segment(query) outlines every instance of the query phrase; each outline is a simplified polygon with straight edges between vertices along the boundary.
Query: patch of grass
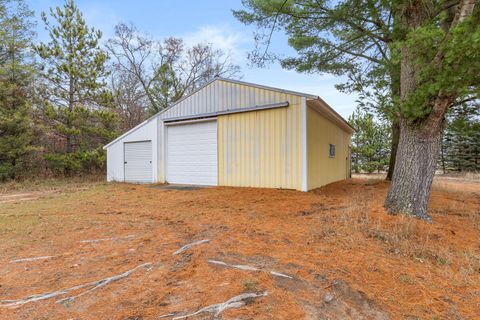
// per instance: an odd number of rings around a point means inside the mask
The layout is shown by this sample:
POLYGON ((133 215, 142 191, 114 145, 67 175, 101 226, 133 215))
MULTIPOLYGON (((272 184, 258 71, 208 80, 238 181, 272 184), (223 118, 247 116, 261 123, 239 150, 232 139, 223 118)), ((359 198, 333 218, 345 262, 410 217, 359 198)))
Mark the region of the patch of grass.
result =
MULTIPOLYGON (((39 238, 37 237, 47 238, 59 230, 60 227, 65 225, 64 219, 60 216, 51 214, 47 215, 24 213, 26 214, 21 213, 17 214, 0 214, 0 234, 4 237, 0 245, 0 250, 13 246, 20 245, 27 245, 32 242, 32 237, 39 238)), ((75 217, 69 217, 68 224, 73 224, 79 220, 75 217)))
POLYGON ((246 278, 248 279, 243 279, 241 282, 243 289, 246 292, 255 292, 259 291, 259 283, 256 279, 250 278, 246 278))
MULTIPOLYGON (((90 199, 93 195, 104 192, 111 187, 101 183, 93 183, 89 185, 85 180, 84 188, 81 188, 76 184, 71 183, 66 187, 54 192, 39 193, 36 199, 14 203, 0 203, 0 233, 2 237, 0 244, 0 251, 4 248, 15 245, 25 245, 32 241, 32 239, 47 238, 51 235, 66 227, 79 226, 83 216, 75 214, 77 209, 83 199, 90 199)), ((55 185, 62 185, 59 181, 55 185)))
POLYGON ((480 256, 475 253, 471 251, 467 251, 462 254, 463 260, 463 262, 460 267, 459 274, 461 276, 461 280, 465 283, 471 283, 472 279, 472 277, 477 276, 480 274, 480 256))
POLYGON ((24 231, 28 232, 29 230, 42 222, 41 219, 42 219, 40 215, 16 215, 8 214, 10 215, 0 214, 0 234, 11 233, 16 233, 20 231, 24 231))
POLYGON ((409 277, 408 275, 403 274, 399 276, 399 280, 403 283, 409 284, 411 285, 415 284, 415 280, 409 277))
POLYGON ((445 174, 437 175, 438 178, 467 181, 480 181, 480 172, 453 172, 445 174))
MULTIPOLYGON (((336 225, 337 235, 335 239, 340 244, 341 241, 346 239, 345 245, 352 249, 364 242, 370 239, 380 242, 387 253, 397 256, 407 257, 421 263, 428 261, 438 266, 445 266, 450 265, 453 258, 452 253, 444 246, 432 245, 436 242, 431 239, 437 239, 439 235, 431 234, 434 227, 430 225, 426 225, 421 221, 413 217, 401 215, 390 217, 372 214, 372 203, 371 199, 376 197, 373 193, 361 197, 354 195, 348 203, 345 209, 342 209, 338 218, 336 225)), ((332 220, 326 221, 319 233, 322 234, 329 230, 332 220)))
POLYGON ((93 184, 102 184, 106 183, 104 175, 88 175, 87 176, 69 177, 70 178, 62 177, 39 177, 18 181, 8 181, 0 184, 0 194, 4 194, 20 192, 49 191, 68 189, 72 189, 87 188, 93 184))

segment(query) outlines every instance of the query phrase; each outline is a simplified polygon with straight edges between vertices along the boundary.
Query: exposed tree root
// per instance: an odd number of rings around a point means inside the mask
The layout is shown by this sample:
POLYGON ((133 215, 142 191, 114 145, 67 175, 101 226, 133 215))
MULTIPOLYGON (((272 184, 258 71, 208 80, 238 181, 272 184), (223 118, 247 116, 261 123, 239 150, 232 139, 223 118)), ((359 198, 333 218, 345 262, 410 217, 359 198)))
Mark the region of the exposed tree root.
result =
POLYGON ((119 237, 103 238, 99 239, 85 240, 79 241, 82 243, 94 243, 106 241, 123 240, 125 240, 135 238, 135 235, 127 235, 129 236, 119 237))
POLYGON ((186 245, 182 247, 173 253, 173 255, 177 255, 185 251, 194 246, 201 244, 206 243, 210 241, 209 239, 205 239, 203 240, 197 241, 186 245))
POLYGON ((170 314, 166 314, 159 316, 159 319, 164 318, 171 317, 175 316, 175 313, 168 313, 170 314))
MULTIPOLYGON (((212 313, 216 319, 223 311, 228 309, 235 308, 239 308, 244 306, 248 300, 266 296, 269 294, 266 290, 265 292, 261 293, 246 293, 238 295, 230 299, 225 302, 211 305, 200 309, 196 312, 185 315, 175 317, 171 320, 179 320, 188 318, 204 313, 212 313)), ((166 315, 160 316, 160 318, 171 317, 169 316, 174 316, 175 313, 171 313, 166 315)))
MULTIPOLYGON (((212 260, 208 260, 209 263, 222 266, 224 267, 233 268, 245 271, 255 271, 253 272, 263 271, 263 270, 252 266, 246 265, 228 264, 222 261, 212 260)), ((291 279, 293 279, 293 277, 279 272, 273 271, 266 271, 269 273, 275 276, 280 277, 291 279)))
POLYGON ((88 287, 93 287, 77 295, 58 300, 55 302, 59 303, 71 301, 79 297, 89 293, 95 290, 105 286, 113 282, 127 277, 136 270, 140 268, 147 268, 151 266, 151 263, 145 263, 118 275, 114 276, 100 280, 79 285, 69 288, 64 289, 57 291, 47 293, 31 295, 23 299, 13 300, 0 300, 0 307, 18 307, 27 303, 49 299, 64 295, 74 291, 88 287))
POLYGON ((274 271, 270 271, 270 274, 274 275, 274 276, 286 278, 291 279, 293 279, 293 277, 285 274, 274 271))
POLYGON ((12 260, 11 259, 10 263, 27 262, 40 260, 44 260, 53 258, 55 256, 40 256, 38 257, 24 258, 12 260))

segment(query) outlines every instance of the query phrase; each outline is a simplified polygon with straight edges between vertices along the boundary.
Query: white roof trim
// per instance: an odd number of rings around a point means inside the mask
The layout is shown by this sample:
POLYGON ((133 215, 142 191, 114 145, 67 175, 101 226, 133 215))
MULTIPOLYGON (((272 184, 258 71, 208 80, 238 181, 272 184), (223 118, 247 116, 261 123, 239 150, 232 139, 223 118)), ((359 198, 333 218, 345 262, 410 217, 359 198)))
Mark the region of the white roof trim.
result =
POLYGON ((147 124, 151 121, 155 119, 156 115, 154 115, 143 122, 132 128, 115 139, 109 143, 102 147, 105 150, 110 146, 121 139, 127 136, 131 133, 142 127, 147 124))
POLYGON ((341 127, 342 128, 346 131, 352 134, 356 132, 356 129, 353 127, 342 117, 322 99, 318 97, 317 99, 307 100, 307 106, 309 103, 313 103, 312 107, 318 112, 323 113, 323 115, 329 117, 331 121, 335 122, 337 126, 341 127))

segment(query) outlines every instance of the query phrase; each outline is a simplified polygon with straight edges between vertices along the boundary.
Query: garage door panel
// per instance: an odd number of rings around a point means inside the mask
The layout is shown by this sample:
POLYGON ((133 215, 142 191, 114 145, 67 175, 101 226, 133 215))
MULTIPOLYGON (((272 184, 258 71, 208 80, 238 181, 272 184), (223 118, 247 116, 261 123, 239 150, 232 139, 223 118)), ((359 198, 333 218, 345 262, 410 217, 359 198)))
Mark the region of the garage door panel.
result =
POLYGON ((217 185, 218 166, 217 162, 217 126, 215 121, 193 123, 167 126, 167 179, 168 183, 187 184, 212 185, 217 185))
POLYGON ((148 183, 152 182, 152 146, 151 141, 142 141, 140 142, 128 142, 124 144, 124 162, 125 182, 144 183, 148 183))

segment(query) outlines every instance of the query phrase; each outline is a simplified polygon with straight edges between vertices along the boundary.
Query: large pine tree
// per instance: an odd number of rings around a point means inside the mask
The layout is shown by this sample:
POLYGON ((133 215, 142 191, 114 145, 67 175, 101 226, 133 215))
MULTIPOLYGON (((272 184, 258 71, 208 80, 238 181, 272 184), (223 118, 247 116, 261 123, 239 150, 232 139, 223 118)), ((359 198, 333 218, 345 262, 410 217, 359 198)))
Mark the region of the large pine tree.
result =
POLYGON ((42 108, 44 119, 48 126, 56 135, 52 138, 60 141, 61 147, 50 148, 47 158, 53 168, 67 173, 93 167, 102 167, 104 162, 104 156, 100 146, 114 136, 115 113, 108 107, 108 94, 105 90, 105 83, 107 54, 100 48, 99 41, 101 37, 101 32, 87 26, 81 12, 73 0, 67 0, 63 7, 51 8, 50 12, 51 20, 42 12, 42 19, 50 36, 50 42, 42 43, 35 47, 36 51, 45 64, 42 74, 45 81, 43 94, 44 98, 42 108))
POLYGON ((32 78, 33 68, 29 51, 33 35, 31 18, 33 14, 22 0, 0 0, 0 7, 0 180, 15 179, 22 170, 25 163, 25 158, 33 149, 32 145, 33 127, 31 119, 31 109, 29 84, 32 78))
POLYGON ((235 11, 235 15, 243 22, 253 24, 268 30, 265 43, 268 48, 273 31, 282 29, 286 31, 290 44, 299 52, 297 57, 281 59, 284 66, 307 72, 325 72, 355 76, 368 75, 369 85, 381 87, 384 80, 391 87, 394 100, 391 111, 398 120, 399 140, 392 180, 384 206, 392 214, 400 213, 409 214, 427 220, 431 219, 427 213, 427 206, 436 165, 446 113, 458 101, 479 97, 480 69, 480 5, 478 0, 431 1, 421 0, 404 1, 354 0, 331 1, 319 0, 243 0, 246 10, 235 11), (381 74, 375 81, 375 73, 381 74))

